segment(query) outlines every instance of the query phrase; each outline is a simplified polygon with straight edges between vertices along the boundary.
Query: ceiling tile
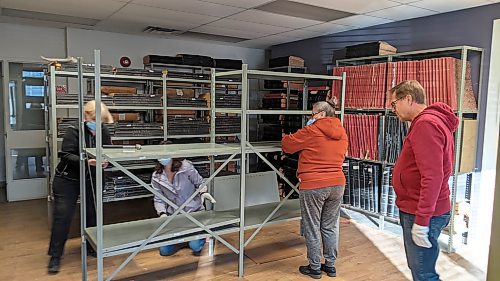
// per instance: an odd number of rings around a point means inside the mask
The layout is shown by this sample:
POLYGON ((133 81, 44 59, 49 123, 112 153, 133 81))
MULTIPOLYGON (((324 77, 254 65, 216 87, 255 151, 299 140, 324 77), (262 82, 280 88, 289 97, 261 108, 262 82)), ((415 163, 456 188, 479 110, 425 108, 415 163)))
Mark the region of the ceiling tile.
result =
MULTIPOLYGON (((146 35, 152 35, 150 34, 142 32, 148 24, 133 19, 133 20, 126 19, 126 20, 107 19, 100 22, 95 26, 95 30, 99 30, 103 31, 123 33, 139 34, 146 35)), ((177 26, 176 29, 187 30, 188 28, 184 26, 177 26)), ((153 25, 155 24, 150 24, 153 25)))
POLYGON ((357 27, 351 26, 341 25, 329 22, 330 23, 324 23, 316 25, 303 28, 305 30, 314 31, 312 32, 321 33, 322 35, 336 33, 354 29, 358 28, 357 27))
POLYGON ((359 28, 377 25, 393 22, 393 20, 382 18, 364 15, 356 15, 350 17, 333 21, 331 23, 339 24, 343 25, 352 26, 359 28))
POLYGON ((84 18, 103 19, 108 17, 121 8, 127 3, 117 0, 87 0, 83 1, 79 0, 46 0, 42 1, 20 0, 3 0, 0 5, 5 8, 33 11, 46 13, 72 16, 84 18))
POLYGON ((204 25, 205 26, 198 27, 191 30, 191 31, 200 32, 204 32, 206 33, 227 36, 231 36, 236 37, 253 39, 269 35, 271 33, 260 32, 240 30, 232 29, 224 27, 218 27, 214 26, 204 25))
POLYGON ((224 0, 201 0, 201 1, 226 5, 231 6, 245 8, 251 8, 259 6, 266 3, 274 1, 274 0, 224 0))
MULTIPOLYGON (((128 20, 146 23, 151 23, 150 25, 163 23, 178 26, 183 26, 194 27, 214 21, 218 19, 218 17, 209 16, 205 15, 201 15, 183 12, 138 5, 133 4, 129 4, 111 17, 111 19, 124 21, 128 20)), ((171 28, 173 26, 166 25, 160 25, 160 27, 171 28)))
POLYGON ((369 13, 367 15, 390 19, 396 21, 427 16, 437 14, 437 12, 426 9, 416 7, 407 5, 402 5, 394 7, 369 13))
POLYGON ((212 26, 226 28, 230 27, 231 29, 256 32, 271 34, 279 33, 287 31, 293 30, 293 28, 281 27, 276 26, 250 22, 240 21, 229 19, 223 19, 210 23, 209 26, 212 26))
POLYGON ((491 4, 491 2, 484 0, 456 0, 452 1, 446 0, 425 0, 409 4, 416 7, 431 9, 430 10, 437 11, 441 13, 446 12, 457 10, 470 8, 478 6, 491 4))
POLYGON ((132 0, 134 4, 147 6, 161 8, 171 10, 186 12, 194 14, 207 15, 211 16, 224 17, 243 11, 245 9, 231 6, 217 4, 195 0, 167 0, 169 1, 161 0, 132 0))
POLYGON ((368 1, 364 0, 292 0, 290 1, 298 2, 321 7, 343 11, 349 12, 357 14, 361 14, 378 10, 395 6, 400 5, 400 3, 388 0, 372 0, 368 1))
POLYGON ((179 30, 184 31, 200 26, 200 24, 183 22, 177 20, 152 18, 145 18, 141 16, 130 16, 118 15, 114 15, 106 20, 100 22, 96 26, 102 27, 108 25, 117 25, 121 23, 125 23, 129 24, 133 26, 142 26, 142 31, 148 26, 155 26, 159 27, 175 29, 179 30))
POLYGON ((420 0, 390 0, 396 2, 403 4, 407 4, 422 1, 420 0))
POLYGON ((255 10, 248 10, 241 13, 232 16, 227 18, 231 19, 250 22, 270 25, 287 27, 292 28, 299 28, 303 27, 318 24, 323 22, 318 21, 300 18, 284 15, 277 14, 263 11, 255 10))
POLYGON ((299 39, 311 38, 321 36, 322 34, 323 33, 316 32, 309 30, 300 29, 296 29, 296 30, 289 31, 282 33, 276 35, 291 37, 299 39))

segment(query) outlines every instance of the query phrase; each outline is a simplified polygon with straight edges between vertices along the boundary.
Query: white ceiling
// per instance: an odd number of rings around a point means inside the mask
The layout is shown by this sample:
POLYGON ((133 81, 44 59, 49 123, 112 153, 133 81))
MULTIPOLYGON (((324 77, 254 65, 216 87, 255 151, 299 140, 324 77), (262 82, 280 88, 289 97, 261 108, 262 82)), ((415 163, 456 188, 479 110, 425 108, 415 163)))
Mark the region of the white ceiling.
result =
POLYGON ((181 38, 188 36, 188 32, 206 33, 216 35, 243 38, 248 40, 230 44, 248 47, 263 48, 278 44, 334 33, 396 21, 426 16, 495 3, 500 1, 496 0, 326 0, 288 0, 290 1, 354 14, 354 15, 328 22, 264 11, 255 9, 275 0, 36 0, 0 0, 0 8, 5 8, 0 16, 0 22, 24 23, 62 27, 82 27, 89 29, 137 34, 144 34, 143 30, 148 26, 155 26, 179 30, 171 35, 152 35, 150 36, 177 37, 181 38), (36 12, 22 15, 25 11, 36 12))

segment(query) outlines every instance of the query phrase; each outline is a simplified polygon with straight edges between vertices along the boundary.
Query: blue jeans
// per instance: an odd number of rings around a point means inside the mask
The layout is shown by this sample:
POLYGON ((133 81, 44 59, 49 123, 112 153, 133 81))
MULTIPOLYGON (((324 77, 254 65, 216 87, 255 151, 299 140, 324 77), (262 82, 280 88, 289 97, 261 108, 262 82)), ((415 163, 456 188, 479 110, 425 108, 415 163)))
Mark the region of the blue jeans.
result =
MULTIPOLYGON (((180 248, 180 244, 174 244, 172 245, 161 246, 159 249, 161 257, 162 256, 170 256, 174 254, 180 248)), ((203 248, 206 241, 206 239, 200 239, 198 240, 193 240, 188 242, 189 247, 190 247, 193 252, 193 253, 200 252, 203 248)))
POLYGON ((400 211, 400 221, 403 232, 404 243, 408 267, 410 268, 414 281, 431 281, 440 280, 435 268, 436 263, 440 250, 438 242, 438 238, 441 232, 448 224, 450 220, 450 214, 448 213, 438 216, 432 217, 429 224, 429 231, 428 238, 432 245, 431 249, 418 246, 413 242, 412 237, 411 230, 415 219, 415 215, 410 214, 400 211))

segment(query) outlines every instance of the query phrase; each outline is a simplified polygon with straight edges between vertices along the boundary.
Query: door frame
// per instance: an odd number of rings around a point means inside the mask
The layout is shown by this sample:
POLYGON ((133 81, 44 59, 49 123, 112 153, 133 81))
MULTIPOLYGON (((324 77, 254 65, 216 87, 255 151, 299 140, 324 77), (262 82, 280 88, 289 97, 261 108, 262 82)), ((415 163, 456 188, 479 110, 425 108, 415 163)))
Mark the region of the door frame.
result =
MULTIPOLYGON (((5 131, 4 133, 5 167, 7 198, 8 201, 14 201, 46 198, 49 193, 49 176, 40 178, 18 179, 15 180, 13 176, 14 168, 14 164, 11 158, 11 149, 36 148, 43 148, 45 152, 46 161, 48 161, 46 137, 46 118, 44 113, 44 129, 38 130, 13 130, 10 125, 10 88, 9 88, 11 64, 31 64, 43 67, 43 62, 32 62, 20 61, 2 60, 3 83, 4 119, 4 125, 5 131), (32 188, 37 191, 30 194, 28 192, 17 194, 12 191, 19 185, 23 186, 26 190, 32 188), (37 138, 33 139, 33 132, 35 132, 43 134, 43 145, 31 145, 32 141, 40 140, 41 135, 37 135, 37 138), (11 141, 13 137, 20 141, 20 146, 13 145, 11 141), (46 188, 42 189, 38 188, 41 184, 46 188)), ((46 91, 44 91, 44 112, 47 110, 46 97, 46 91)))

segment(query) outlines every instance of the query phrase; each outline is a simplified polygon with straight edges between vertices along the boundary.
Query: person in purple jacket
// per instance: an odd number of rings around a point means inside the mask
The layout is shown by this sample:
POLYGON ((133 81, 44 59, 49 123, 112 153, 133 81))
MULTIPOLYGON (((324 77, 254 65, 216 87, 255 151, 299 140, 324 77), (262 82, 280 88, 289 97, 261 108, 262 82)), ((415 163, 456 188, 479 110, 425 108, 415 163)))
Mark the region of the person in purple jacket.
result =
MULTIPOLYGON (((198 172, 190 161, 176 158, 165 158, 159 159, 152 177, 152 187, 176 205, 181 206, 196 190, 199 186, 204 184, 203 178, 198 172)), ((207 191, 206 187, 203 187, 202 192, 186 205, 184 209, 187 213, 202 211, 204 210, 203 200, 207 199, 214 203, 214 199, 207 191)), ((166 217, 174 213, 175 209, 156 195, 154 198, 154 206, 157 212, 160 217, 166 217)), ((188 243, 193 252, 193 255, 197 256, 201 255, 206 239, 192 240, 188 243)), ((160 255, 165 256, 173 255, 180 247, 180 245, 168 245, 160 247, 160 255)))

